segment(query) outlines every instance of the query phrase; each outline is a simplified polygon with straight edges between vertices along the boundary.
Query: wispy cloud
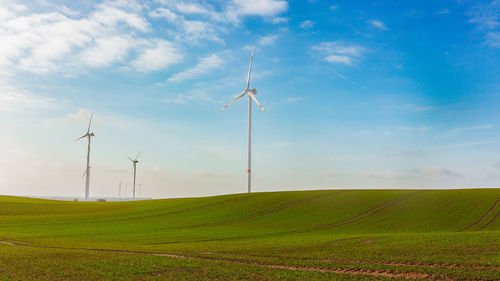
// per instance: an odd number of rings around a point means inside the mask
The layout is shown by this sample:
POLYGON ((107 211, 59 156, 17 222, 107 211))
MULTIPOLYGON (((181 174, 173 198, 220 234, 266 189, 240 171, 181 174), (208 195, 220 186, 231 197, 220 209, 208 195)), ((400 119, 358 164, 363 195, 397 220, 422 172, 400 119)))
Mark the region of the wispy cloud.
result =
POLYGON ((133 67, 142 72, 147 72, 156 71, 177 63, 181 61, 183 57, 181 53, 177 49, 174 45, 167 41, 158 39, 151 42, 151 47, 145 49, 140 56, 131 63, 133 67))
POLYGON ((469 14, 470 17, 469 22, 475 24, 478 30, 484 34, 484 40, 487 45, 493 48, 500 48, 500 1, 494 0, 492 2, 486 3, 481 2, 472 9, 469 14))
POLYGON ((226 9, 225 14, 226 18, 238 22, 242 16, 255 16, 272 17, 277 15, 287 10, 288 8, 288 4, 286 1, 278 0, 257 0, 253 1, 239 0, 232 0, 226 9))
MULTIPOLYGON (((164 19, 177 28, 173 30, 168 30, 168 33, 173 37, 187 43, 199 42, 201 40, 208 40, 222 43, 224 41, 218 36, 220 27, 212 22, 212 20, 189 20, 182 14, 211 14, 208 10, 200 6, 194 5, 179 5, 178 3, 173 6, 177 9, 176 12, 164 7, 160 7, 150 12, 149 11, 149 16, 155 19, 164 19)), ((219 16, 212 16, 217 18, 219 16)))
POLYGON ((368 23, 372 26, 380 30, 388 30, 388 28, 386 26, 382 21, 378 20, 369 20, 368 23))
POLYGON ((447 8, 446 8, 436 11, 436 14, 439 15, 449 15, 451 13, 449 9, 447 8))
POLYGON ((396 102, 389 98, 385 98, 387 99, 380 99, 376 102, 382 104, 384 108, 389 109, 394 109, 403 111, 414 112, 424 112, 438 110, 441 108, 437 106, 419 104, 413 103, 400 103, 396 102))
POLYGON ((401 106, 404 107, 402 108, 415 112, 422 112, 436 110, 440 108, 436 106, 423 105, 415 104, 405 104, 401 106))
POLYGON ((200 59, 197 65, 191 68, 185 70, 174 75, 167 80, 170 82, 178 82, 193 78, 194 77, 200 75, 205 74, 212 70, 220 67, 223 65, 224 61, 222 58, 215 54, 200 59))
POLYGON ((162 8, 168 8, 172 12, 184 15, 193 15, 202 16, 209 20, 221 23, 239 24, 245 16, 275 17, 288 9, 288 2, 281 0, 260 0, 254 1, 232 0, 224 2, 219 9, 208 3, 181 1, 175 1, 159 0, 159 2, 165 6, 162 8))
POLYGON ((296 143, 289 141, 277 141, 270 144, 269 145, 270 147, 275 148, 289 148, 289 147, 294 145, 296 143))
POLYGON ((373 135, 374 133, 374 132, 369 130, 365 130, 363 131, 353 132, 349 133, 350 135, 355 137, 360 136, 373 135))
POLYGON ((486 43, 491 47, 496 48, 500 48, 500 32, 488 32, 486 35, 486 43))
POLYGON ((178 104, 183 105, 192 102, 200 103, 201 102, 212 102, 214 101, 212 97, 201 90, 193 90, 186 93, 180 93, 175 95, 162 98, 157 101, 159 101, 168 104, 178 104))
POLYGON ((339 7, 339 5, 335 4, 332 5, 328 8, 332 11, 336 11, 339 7))
POLYGON ((291 104, 291 103, 295 103, 300 101, 305 100, 305 97, 286 97, 288 98, 283 98, 282 100, 283 102, 291 104))
POLYGON ((325 61, 336 64, 340 64, 351 65, 355 64, 362 56, 366 49, 360 46, 354 44, 350 44, 342 41, 333 41, 331 42, 323 42, 319 44, 312 47, 313 51, 323 56, 325 61))
POLYGON ((314 21, 310 20, 305 20, 303 21, 299 24, 300 28, 305 29, 309 29, 313 27, 314 27, 315 23, 314 21))
POLYGON ((468 126, 452 128, 447 130, 444 130, 441 136, 447 136, 461 134, 465 133, 469 133, 472 131, 477 131, 488 130, 493 128, 493 125, 489 124, 483 124, 485 125, 480 125, 468 126))
POLYGON ((463 177, 463 174, 459 173, 447 168, 429 168, 424 170, 418 169, 410 169, 405 172, 411 175, 421 176, 432 177, 463 177))
POLYGON ((94 116, 92 120, 92 124, 102 126, 117 128, 121 130, 124 130, 128 128, 127 121, 120 117, 115 115, 107 114, 101 114, 93 112, 88 109, 81 108, 74 112, 70 112, 65 115, 60 117, 47 120, 44 123, 45 125, 50 127, 63 125, 64 126, 81 126, 83 130, 88 125, 89 119, 92 113, 94 113, 94 116))
POLYGON ((415 132, 419 134, 419 135, 423 135, 432 130, 429 127, 425 126, 397 126, 395 127, 387 127, 383 129, 383 132, 386 134, 392 134, 399 131, 400 132, 404 132, 413 133, 415 132))
POLYGON ((491 141, 478 141, 474 142, 458 143, 457 143, 446 145, 444 145, 444 147, 455 148, 468 147, 475 146, 479 146, 492 144, 495 142, 491 141))
POLYGON ((270 34, 270 35, 261 36, 258 40, 258 43, 263 46, 266 46, 271 45, 277 40, 278 36, 279 35, 274 34, 270 34))
POLYGON ((32 93, 28 91, 24 91, 16 89, 12 87, 3 85, 5 86, 0 86, 0 111, 12 112, 16 111, 20 111, 47 110, 56 110, 61 108, 62 102, 51 98, 38 95, 32 93))
POLYGON ((289 20, 289 18, 283 17, 276 17, 271 20, 273 24, 287 23, 289 20))

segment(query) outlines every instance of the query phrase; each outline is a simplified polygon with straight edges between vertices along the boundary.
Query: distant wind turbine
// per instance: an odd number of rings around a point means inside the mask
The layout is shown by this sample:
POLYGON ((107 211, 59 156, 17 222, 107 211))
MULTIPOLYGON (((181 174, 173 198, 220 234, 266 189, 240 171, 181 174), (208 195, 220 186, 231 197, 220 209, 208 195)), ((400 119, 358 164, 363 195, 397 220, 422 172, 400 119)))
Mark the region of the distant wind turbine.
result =
POLYGON ((248 94, 248 161, 247 165, 248 165, 247 171, 248 179, 248 193, 252 192, 251 191, 251 111, 252 99, 265 113, 266 111, 258 101, 255 96, 258 93, 254 87, 252 90, 249 89, 251 70, 252 65, 254 48, 252 48, 251 58, 250 62, 248 75, 246 88, 243 93, 231 101, 230 103, 220 110, 221 112, 225 109, 230 105, 236 101, 241 98, 246 94, 248 94))
POLYGON ((86 181, 85 196, 85 200, 88 201, 89 199, 89 189, 90 171, 90 167, 89 163, 90 157, 91 137, 94 137, 94 132, 90 133, 90 129, 92 120, 93 118, 93 114, 91 114, 87 132, 82 136, 76 139, 75 141, 77 141, 86 137, 88 138, 88 143, 87 160, 87 164, 86 169, 84 173, 85 176, 86 174, 86 181))
POLYGON ((136 157, 135 159, 133 159, 127 156, 127 157, 131 162, 132 160, 133 166, 133 199, 135 199, 135 195, 136 177, 136 165, 138 162, 138 157, 141 155, 142 151, 140 151, 136 157))

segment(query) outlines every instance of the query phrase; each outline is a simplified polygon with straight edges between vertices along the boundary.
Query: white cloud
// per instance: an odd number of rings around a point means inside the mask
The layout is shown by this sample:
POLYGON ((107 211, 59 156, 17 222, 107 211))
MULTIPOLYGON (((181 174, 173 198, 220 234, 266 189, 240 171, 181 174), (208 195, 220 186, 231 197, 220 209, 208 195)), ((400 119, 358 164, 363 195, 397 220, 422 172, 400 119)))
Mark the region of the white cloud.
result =
POLYGON ((378 29, 383 30, 388 30, 388 29, 384 23, 382 21, 378 20, 369 20, 368 23, 372 26, 378 29))
POLYGON ((340 41, 334 41, 330 42, 323 42, 319 44, 312 47, 313 51, 318 53, 323 56, 325 61, 336 64, 352 65, 358 60, 362 57, 362 53, 366 51, 366 49, 358 45, 350 44, 340 41))
POLYGON ((275 42, 278 37, 278 35, 277 35, 273 34, 275 35, 270 35, 262 36, 258 39, 258 43, 263 46, 266 46, 271 45, 275 42))
POLYGON ((178 10, 180 13, 189 14, 210 14, 211 12, 206 8, 199 4, 195 3, 190 3, 182 2, 180 3, 176 3, 177 12, 178 10))
POLYGON ((173 44, 174 41, 189 44, 198 44, 201 39, 224 43, 219 35, 226 31, 224 24, 239 24, 246 16, 254 16, 275 18, 288 9, 288 2, 281 0, 258 0, 252 2, 237 0, 221 3, 217 11, 211 4, 189 1, 174 1, 166 0, 160 1, 161 7, 151 11, 148 5, 132 1, 117 1, 104 2, 90 6, 87 10, 76 12, 63 5, 49 4, 49 12, 35 12, 25 6, 8 3, 0 5, 0 73, 15 77, 17 71, 41 74, 62 73, 66 75, 78 74, 87 67, 98 68, 110 67, 118 63, 122 65, 122 69, 130 69, 144 72, 157 71, 181 61, 182 55, 179 44, 173 44), (149 20, 165 19, 172 24, 166 27, 162 35, 156 35, 149 20), (144 14, 149 12, 149 19, 144 14), (165 36, 169 40, 160 39, 165 36))
POLYGON ((173 45, 173 44, 167 41, 158 39, 154 41, 151 47, 144 49, 138 58, 131 63, 138 71, 149 72, 159 70, 171 65, 179 62, 182 60, 182 56, 178 50, 173 45))
POLYGON ((162 17, 166 19, 170 22, 171 22, 175 21, 178 17, 178 15, 166 8, 161 7, 154 10, 149 13, 149 16, 153 18, 160 18, 162 17))
POLYGON ((441 108, 437 106, 427 105, 426 105, 411 103, 404 104, 396 102, 393 98, 385 98, 387 99, 383 99, 377 100, 377 102, 383 104, 384 108, 391 109, 396 109, 405 111, 416 112, 425 112, 429 111, 438 110, 441 108))
POLYGON ((445 145, 445 147, 456 148, 469 147, 473 146, 477 146, 493 144, 495 142, 489 141, 476 141, 476 142, 458 143, 453 144, 445 145))
POLYGON ((355 137, 360 136, 373 135, 374 133, 374 132, 369 130, 365 130, 363 131, 355 132, 351 132, 350 135, 355 137))
POLYGON ((295 145, 295 143, 290 141, 275 141, 277 142, 270 143, 269 146, 273 148, 277 148, 281 149, 284 148, 288 148, 294 145, 295 145))
POLYGON ((486 44, 487 44, 491 47, 496 48, 500 48, 500 31, 498 32, 488 32, 486 35, 486 44))
POLYGON ((469 14, 470 17, 469 22, 475 24, 479 32, 484 33, 485 43, 492 48, 500 48, 500 1, 495 0, 488 3, 483 2, 477 5, 469 14))
POLYGON ((61 105, 61 101, 57 101, 51 98, 45 97, 38 95, 25 91, 21 91, 9 86, 0 86, 0 111, 12 112, 16 111, 35 110, 39 110, 43 109, 54 110, 59 109, 61 105))
MULTIPOLYGON (((177 14, 166 8, 161 7, 150 12, 149 16, 153 18, 164 18, 176 27, 176 30, 169 32, 171 36, 187 43, 197 43, 199 40, 204 39, 222 43, 224 41, 218 37, 218 31, 219 27, 208 21, 198 20, 191 20, 187 19, 182 15, 177 14)), ((195 12, 194 8, 188 8, 191 13, 195 12)), ((184 12, 185 14, 187 8, 182 8, 180 12, 184 12)), ((178 4, 173 7, 178 9, 178 4)), ((190 7, 189 5, 185 7, 190 7)))
POLYGON ((471 11, 470 15, 471 17, 469 21, 471 23, 477 24, 479 29, 487 30, 494 29, 500 26, 500 16, 499 12, 500 8, 500 1, 492 1, 489 3, 485 2, 477 6, 471 11))
POLYGON ((276 17, 272 19, 272 23, 274 24, 287 23, 289 20, 289 18, 283 17, 276 17))
POLYGON ((231 12, 236 16, 243 16, 247 15, 256 16, 275 16, 287 10, 288 8, 288 4, 286 1, 276 0, 256 0, 252 1, 242 0, 232 0, 232 2, 226 11, 226 15, 230 17, 231 12))
POLYGON ((224 62, 224 60, 216 54, 213 54, 209 56, 201 59, 197 65, 193 67, 178 73, 174 75, 167 80, 170 82, 178 82, 190 79, 196 76, 207 73, 212 70, 221 67, 224 62))
POLYGON ((314 21, 310 20, 304 20, 306 21, 302 21, 299 26, 301 27, 299 28, 305 29, 309 29, 313 27, 314 27, 315 23, 314 21))
POLYGON ((441 15, 447 15, 451 13, 449 9, 448 8, 444 8, 444 9, 436 11, 436 14, 441 15))
POLYGON ((124 61, 127 55, 131 49, 135 47, 134 44, 135 43, 133 39, 129 37, 121 36, 110 36, 106 37, 95 38, 95 46, 86 49, 80 53, 81 59, 86 65, 93 67, 99 68, 108 66, 116 62, 120 61, 124 61))
POLYGON ((331 11, 336 11, 338 9, 339 5, 335 4, 333 5, 332 5, 329 7, 331 11))
POLYGON ((80 108, 75 112, 71 112, 61 117, 50 119, 45 121, 45 125, 51 127, 63 125, 64 126, 77 126, 82 127, 82 130, 87 128, 90 118, 91 114, 94 113, 92 120, 92 128, 96 125, 117 128, 121 130, 124 130, 128 128, 127 122, 120 117, 108 114, 101 114, 93 112, 87 109, 80 108))
POLYGON ((33 13, 21 12, 8 6, 2 8, 0 19, 0 25, 3 29, 0 33, 0 70, 5 69, 31 72, 43 74, 57 72, 69 73, 81 70, 85 65, 96 68, 109 66, 116 62, 121 62, 127 64, 134 62, 140 71, 149 70, 158 70, 169 65, 169 62, 178 61, 166 59, 178 56, 179 51, 171 45, 168 49, 165 42, 155 47, 161 51, 159 62, 150 67, 139 64, 153 53, 152 46, 158 45, 159 39, 149 35, 151 28, 150 24, 141 14, 141 6, 130 3, 117 2, 105 2, 97 5, 88 14, 75 18, 68 17, 72 12, 60 7, 51 12, 43 13, 33 13), (169 55, 165 54, 168 50, 169 55))
POLYGON ((190 102, 198 102, 196 103, 205 102, 212 102, 214 101, 212 97, 201 90, 193 90, 186 93, 181 93, 171 97, 165 97, 159 100, 160 101, 164 103, 171 104, 186 104, 190 102))
POLYGON ((458 135, 463 134, 465 133, 470 134, 470 132, 484 130, 488 130, 493 128, 493 125, 489 124, 483 124, 485 125, 480 125, 468 126, 453 128, 442 132, 441 137, 444 137, 458 135))
POLYGON ((238 24, 247 16, 274 17, 287 10, 288 8, 288 2, 281 0, 256 0, 252 1, 240 0, 231 0, 222 4, 219 10, 216 10, 211 4, 202 4, 198 2, 176 1, 163 0, 159 2, 166 6, 171 10, 184 15, 194 15, 203 16, 213 21, 234 24, 238 24))
POLYGON ((286 97, 288 98, 283 98, 282 100, 283 102, 291 104, 291 103, 295 103, 299 101, 301 101, 305 99, 305 97, 286 97))

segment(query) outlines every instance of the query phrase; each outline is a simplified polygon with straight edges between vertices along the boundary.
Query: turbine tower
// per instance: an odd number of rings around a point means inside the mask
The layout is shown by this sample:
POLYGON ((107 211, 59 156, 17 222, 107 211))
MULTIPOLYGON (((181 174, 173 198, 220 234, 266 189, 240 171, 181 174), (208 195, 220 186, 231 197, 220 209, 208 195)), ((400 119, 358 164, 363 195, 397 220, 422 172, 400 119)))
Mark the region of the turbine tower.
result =
POLYGON ((139 152, 135 159, 133 159, 127 156, 127 157, 131 162, 132 160, 133 166, 133 199, 135 199, 135 193, 136 187, 135 189, 136 183, 136 165, 138 162, 137 158, 141 155, 142 151, 140 152, 139 152))
POLYGON ((90 157, 91 137, 94 137, 94 132, 90 133, 90 129, 93 116, 92 112, 90 119, 87 132, 82 136, 76 139, 75 141, 77 141, 86 137, 88 138, 88 143, 87 160, 87 164, 86 169, 84 173, 85 176, 86 174, 86 181, 85 196, 85 200, 88 201, 89 199, 89 190, 90 170, 90 164, 89 166, 90 157))
POLYGON ((248 160, 247 164, 248 186, 248 193, 252 192, 251 191, 251 119, 252 99, 265 113, 266 111, 258 101, 255 96, 258 93, 254 87, 252 90, 249 89, 251 70, 252 65, 254 48, 252 48, 251 58, 249 68, 246 87, 242 94, 241 94, 230 102, 229 104, 223 107, 220 111, 222 111, 230 105, 236 101, 241 98, 246 94, 248 94, 248 160))

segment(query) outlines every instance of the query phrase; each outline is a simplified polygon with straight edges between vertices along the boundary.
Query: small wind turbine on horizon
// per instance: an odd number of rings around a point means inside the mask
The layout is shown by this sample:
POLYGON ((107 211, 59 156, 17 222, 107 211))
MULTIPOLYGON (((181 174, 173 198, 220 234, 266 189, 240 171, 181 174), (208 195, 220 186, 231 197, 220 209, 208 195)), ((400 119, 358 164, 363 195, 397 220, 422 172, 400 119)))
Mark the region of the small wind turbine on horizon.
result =
POLYGON ((90 133, 90 131, 91 123, 93 118, 93 114, 92 112, 90 119, 87 132, 82 136, 76 139, 75 141, 77 141, 86 137, 88 138, 88 143, 87 160, 87 164, 86 169, 84 173, 85 176, 86 174, 86 181, 85 196, 85 200, 88 201, 89 199, 89 190, 90 170, 90 164, 89 166, 90 157, 91 137, 94 137, 94 132, 90 133))
POLYGON ((254 87, 251 91, 249 88, 251 72, 252 63, 253 59, 254 48, 252 48, 251 58, 248 73, 246 89, 239 96, 234 99, 220 110, 221 112, 225 109, 230 105, 236 101, 241 98, 246 94, 248 94, 248 161, 247 165, 248 185, 248 193, 251 193, 251 119, 252 99, 265 113, 266 111, 258 101, 255 96, 258 93, 254 87))
POLYGON ((138 158, 141 154, 142 152, 141 150, 136 157, 135 159, 133 159, 127 156, 127 157, 131 162, 132 160, 133 166, 133 199, 135 199, 135 193, 136 187, 135 189, 136 183, 136 165, 138 162, 138 158))

